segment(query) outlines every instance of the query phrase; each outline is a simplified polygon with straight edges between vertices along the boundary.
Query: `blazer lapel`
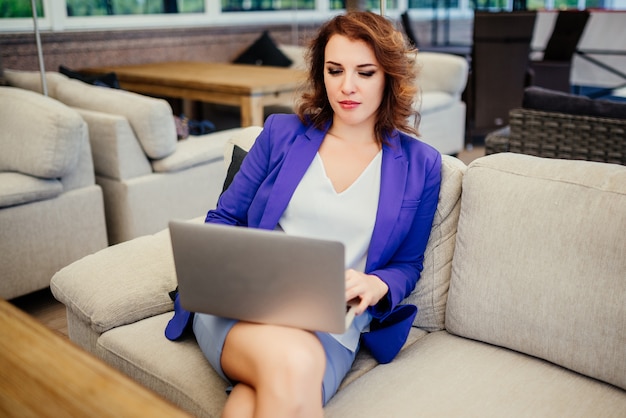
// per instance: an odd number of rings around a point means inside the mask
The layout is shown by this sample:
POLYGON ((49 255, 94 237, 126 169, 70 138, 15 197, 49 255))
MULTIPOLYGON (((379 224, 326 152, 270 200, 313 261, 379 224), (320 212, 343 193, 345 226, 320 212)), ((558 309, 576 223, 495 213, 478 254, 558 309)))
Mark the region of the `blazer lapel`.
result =
POLYGON ((325 135, 325 130, 321 131, 311 127, 306 133, 296 137, 287 154, 268 198, 268 202, 258 228, 269 229, 274 229, 287 206, 294 192, 315 156, 325 135))
POLYGON ((385 249, 395 247, 389 245, 402 205, 408 170, 408 162, 404 156, 399 137, 396 131, 389 139, 390 145, 383 145, 383 158, 382 162, 380 194, 376 221, 370 245, 366 267, 366 272, 374 270, 390 256, 385 253, 385 249))

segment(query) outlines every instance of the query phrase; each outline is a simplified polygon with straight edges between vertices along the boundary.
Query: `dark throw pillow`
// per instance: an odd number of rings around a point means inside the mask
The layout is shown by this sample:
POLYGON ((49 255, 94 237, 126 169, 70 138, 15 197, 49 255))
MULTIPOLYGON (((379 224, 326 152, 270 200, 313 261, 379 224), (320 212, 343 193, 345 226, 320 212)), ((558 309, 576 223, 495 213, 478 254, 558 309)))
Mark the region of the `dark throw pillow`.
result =
POLYGON ((242 163, 248 152, 239 147, 240 146, 234 145, 233 152, 231 162, 228 168, 222 191, 222 193, 229 187, 233 180, 235 175, 239 170, 242 163))
POLYGON ((592 99, 584 96, 580 96, 533 86, 525 89, 523 101, 523 107, 527 109, 576 115, 581 115, 619 119, 626 119, 626 103, 621 103, 616 101, 592 99))
POLYGON ((288 67, 292 64, 292 60, 285 56, 282 52, 276 45, 269 35, 269 33, 266 29, 258 39, 236 58, 233 62, 240 64, 246 64, 283 67, 288 67))
POLYGON ((70 78, 76 79, 84 82, 88 84, 105 87, 120 89, 119 82, 117 76, 114 72, 108 73, 103 74, 93 75, 84 74, 80 72, 72 70, 66 67, 61 65, 59 68, 59 72, 65 75, 70 78))

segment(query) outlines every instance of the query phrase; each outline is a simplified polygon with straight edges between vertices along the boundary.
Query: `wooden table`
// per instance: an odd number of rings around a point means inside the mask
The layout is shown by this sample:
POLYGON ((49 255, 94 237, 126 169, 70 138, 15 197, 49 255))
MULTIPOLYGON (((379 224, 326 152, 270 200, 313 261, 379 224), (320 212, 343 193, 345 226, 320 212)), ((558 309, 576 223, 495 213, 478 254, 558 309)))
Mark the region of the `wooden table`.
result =
POLYGON ((121 87, 127 90, 148 95, 185 99, 187 107, 190 100, 198 100, 204 102, 237 106, 241 109, 241 127, 253 125, 262 126, 264 119, 263 107, 268 105, 285 103, 286 100, 293 99, 296 90, 305 77, 305 72, 300 70, 276 67, 221 63, 193 62, 162 62, 138 65, 91 68, 84 70, 90 73, 98 73, 115 72, 120 82, 121 87))
POLYGON ((181 417, 190 418, 188 414, 76 346, 64 337, 45 327, 28 315, 4 300, 0 299, 0 416, 7 417, 181 417))

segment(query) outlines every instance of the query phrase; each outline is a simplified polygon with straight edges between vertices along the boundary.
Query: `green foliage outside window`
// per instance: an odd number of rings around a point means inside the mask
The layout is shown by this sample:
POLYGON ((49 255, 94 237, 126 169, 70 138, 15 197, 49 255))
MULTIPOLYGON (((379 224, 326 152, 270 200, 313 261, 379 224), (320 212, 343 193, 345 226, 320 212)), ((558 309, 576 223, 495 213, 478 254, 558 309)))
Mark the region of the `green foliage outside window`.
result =
POLYGON ((429 9, 435 7, 444 7, 447 5, 451 8, 459 8, 459 0, 447 0, 447 4, 445 0, 409 0, 408 4, 410 9, 429 9))
POLYGON ((315 0, 222 0, 222 12, 249 11, 264 11, 287 10, 315 10, 315 0))
MULTIPOLYGON (((30 0, 0 0, 0 18, 32 18, 33 14, 30 0)), ((43 17, 43 11, 42 0, 36 0, 37 16, 39 17, 43 17)))
POLYGON ((99 0, 66 0, 67 10, 68 16, 93 16, 116 15, 158 14, 165 13, 204 13, 204 0, 99 0))

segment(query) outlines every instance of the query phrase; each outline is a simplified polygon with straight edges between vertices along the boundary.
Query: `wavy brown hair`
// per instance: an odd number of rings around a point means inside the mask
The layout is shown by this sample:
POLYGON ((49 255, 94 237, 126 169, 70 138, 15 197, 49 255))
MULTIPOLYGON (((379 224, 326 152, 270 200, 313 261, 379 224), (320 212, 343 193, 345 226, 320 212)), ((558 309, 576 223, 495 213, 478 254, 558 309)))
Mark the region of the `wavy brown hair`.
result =
POLYGON ((306 55, 309 71, 307 82, 301 98, 296 108, 296 113, 304 123, 308 122, 321 129, 333 119, 333 112, 327 96, 324 82, 325 60, 325 48, 330 38, 338 33, 352 40, 361 40, 371 47, 385 75, 385 87, 375 126, 375 134, 379 143, 383 143, 385 137, 395 129, 418 135, 417 129, 409 123, 409 117, 414 114, 419 122, 419 114, 412 107, 418 89, 415 82, 417 72, 414 62, 415 50, 411 48, 402 35, 389 20, 371 12, 352 11, 335 17, 322 25, 317 35, 312 41, 306 55))

